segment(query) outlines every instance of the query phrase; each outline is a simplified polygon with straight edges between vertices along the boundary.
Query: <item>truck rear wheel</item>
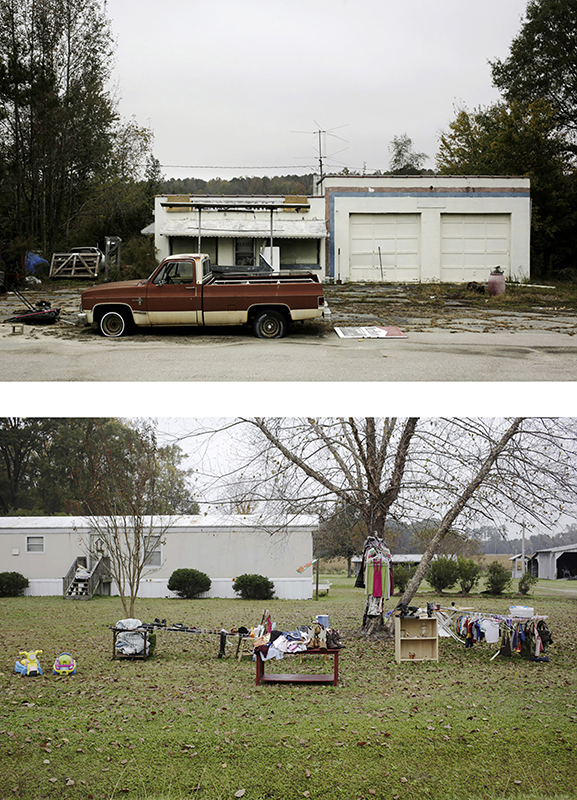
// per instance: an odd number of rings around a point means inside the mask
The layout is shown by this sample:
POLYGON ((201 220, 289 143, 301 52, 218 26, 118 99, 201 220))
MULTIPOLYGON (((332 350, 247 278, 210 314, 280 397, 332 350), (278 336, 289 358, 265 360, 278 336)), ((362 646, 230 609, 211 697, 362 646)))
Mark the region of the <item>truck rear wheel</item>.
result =
POLYGON ((287 324, 286 319, 282 313, 271 309, 263 311, 258 313, 254 320, 254 332, 257 337, 267 339, 280 338, 286 335, 287 324))
POLYGON ((102 334, 103 335, 110 338, 117 338, 123 336, 128 330, 128 319, 122 311, 112 310, 105 313, 99 321, 99 329, 102 334))

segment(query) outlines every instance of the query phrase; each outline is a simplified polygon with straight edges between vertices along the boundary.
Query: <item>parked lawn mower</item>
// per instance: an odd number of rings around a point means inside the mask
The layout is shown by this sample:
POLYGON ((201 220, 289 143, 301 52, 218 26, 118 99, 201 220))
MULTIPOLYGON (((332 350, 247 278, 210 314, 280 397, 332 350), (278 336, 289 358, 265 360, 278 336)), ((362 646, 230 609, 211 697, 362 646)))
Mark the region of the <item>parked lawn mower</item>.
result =
POLYGON ((36 324, 54 324, 59 318, 60 312, 60 308, 52 308, 50 302, 45 300, 40 300, 33 304, 21 293, 13 286, 8 286, 5 281, 5 276, 3 272, 0 272, 0 284, 6 287, 7 290, 13 292, 26 307, 15 312, 14 315, 3 321, 13 323, 36 324))

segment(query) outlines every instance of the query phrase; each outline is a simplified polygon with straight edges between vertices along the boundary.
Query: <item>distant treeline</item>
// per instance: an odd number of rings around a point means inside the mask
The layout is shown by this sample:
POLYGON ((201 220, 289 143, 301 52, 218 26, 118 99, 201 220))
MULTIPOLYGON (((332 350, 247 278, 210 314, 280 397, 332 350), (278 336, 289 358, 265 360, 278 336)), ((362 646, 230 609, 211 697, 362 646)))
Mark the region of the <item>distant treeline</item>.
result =
MULTIPOLYGON (((453 531, 447 538, 445 548, 448 554, 501 554, 514 555, 522 552, 522 538, 509 538, 511 534, 502 528, 491 526, 482 527, 459 532, 453 531)), ((387 539, 393 553, 403 554, 423 552, 432 534, 438 526, 438 520, 431 519, 410 524, 394 521, 389 522, 387 528, 387 539)), ((539 533, 525 536, 525 552, 529 555, 537 551, 577 543, 577 524, 568 524, 560 532, 552 534, 539 533)))
POLYGON ((291 175, 272 177, 240 177, 228 179, 214 178, 207 181, 199 178, 172 178, 161 182, 161 192, 167 194, 243 195, 311 195, 313 191, 313 174, 307 175, 291 175))
MULTIPOLYGON (((577 543, 577 525, 571 524, 566 526, 564 530, 556 534, 551 535, 545 534, 535 534, 525 538, 525 554, 531 554, 540 550, 564 546, 577 543)), ((522 552, 522 538, 504 539, 496 528, 494 535, 484 535, 481 541, 481 548, 484 553, 503 554, 517 554, 522 552)))

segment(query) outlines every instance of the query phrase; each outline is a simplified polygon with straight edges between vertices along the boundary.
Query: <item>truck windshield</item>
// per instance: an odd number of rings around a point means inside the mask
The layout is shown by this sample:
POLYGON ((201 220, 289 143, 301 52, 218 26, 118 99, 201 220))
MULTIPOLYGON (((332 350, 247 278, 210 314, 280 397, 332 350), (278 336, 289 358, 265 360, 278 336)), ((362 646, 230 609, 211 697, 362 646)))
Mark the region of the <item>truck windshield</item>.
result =
POLYGON ((173 262, 167 262, 164 266, 157 274, 153 281, 154 285, 169 284, 184 284, 194 282, 194 264, 190 261, 175 261, 173 262))

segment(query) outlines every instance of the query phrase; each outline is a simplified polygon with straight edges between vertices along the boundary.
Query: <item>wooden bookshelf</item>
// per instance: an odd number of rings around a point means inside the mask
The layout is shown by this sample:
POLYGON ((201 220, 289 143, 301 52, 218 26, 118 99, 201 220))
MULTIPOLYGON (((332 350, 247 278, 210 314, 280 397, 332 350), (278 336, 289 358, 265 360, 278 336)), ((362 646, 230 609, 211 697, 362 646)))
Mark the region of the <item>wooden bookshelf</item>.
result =
POLYGON ((433 617, 395 617, 395 660, 399 663, 407 661, 438 661, 438 634, 437 619, 433 617))

